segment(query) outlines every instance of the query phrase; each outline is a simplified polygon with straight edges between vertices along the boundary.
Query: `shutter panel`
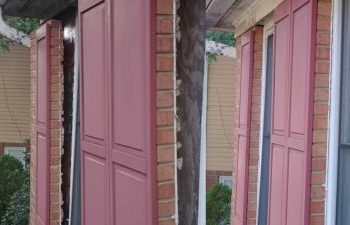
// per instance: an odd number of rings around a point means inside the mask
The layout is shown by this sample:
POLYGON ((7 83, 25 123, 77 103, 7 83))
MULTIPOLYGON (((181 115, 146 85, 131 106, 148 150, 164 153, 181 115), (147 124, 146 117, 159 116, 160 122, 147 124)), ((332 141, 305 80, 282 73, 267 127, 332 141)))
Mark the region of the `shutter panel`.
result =
POLYGON ((272 123, 270 169, 269 220, 268 224, 273 225, 292 225, 297 224, 304 225, 308 224, 310 185, 310 167, 312 135, 312 119, 313 87, 315 43, 315 12, 316 0, 287 0, 276 10, 275 17, 276 24, 275 29, 275 52, 274 67, 273 90, 272 123))
POLYGON ((36 97, 37 106, 36 142, 37 156, 36 163, 37 161, 36 172, 36 212, 37 216, 36 219, 38 225, 49 225, 49 160, 50 156, 49 152, 50 142, 49 144, 50 126, 50 115, 49 111, 50 103, 49 85, 50 81, 50 25, 45 23, 36 33, 37 47, 37 99, 36 97))
POLYGON ((111 127, 111 157, 112 166, 111 181, 113 185, 112 191, 115 215, 113 215, 115 223, 121 225, 125 224, 136 225, 143 224, 152 225, 152 186, 151 167, 156 164, 152 159, 153 146, 152 141, 152 131, 155 124, 153 118, 155 105, 154 101, 155 91, 152 68, 154 57, 151 51, 152 33, 152 4, 150 0, 121 0, 113 4, 112 9, 112 54, 111 101, 110 115, 111 127))
MULTIPOLYGON (((105 225, 109 224, 110 219, 109 204, 110 193, 109 184, 109 162, 110 158, 108 152, 108 73, 107 64, 108 66, 107 37, 108 33, 107 26, 107 3, 104 2, 80 14, 80 45, 81 49, 80 53, 81 83, 80 96, 81 103, 80 107, 81 111, 81 175, 82 197, 82 224, 87 225, 94 225, 96 224, 105 225)), ((79 1, 79 9, 89 7, 88 3, 93 1, 79 1)))
POLYGON ((250 124, 252 89, 253 60, 253 47, 254 31, 250 30, 241 37, 241 46, 240 87, 239 119, 237 134, 237 139, 238 146, 236 166, 236 182, 235 204, 233 208, 233 224, 238 225, 245 225, 247 217, 248 184, 248 169, 249 147, 250 124))
POLYGON ((155 19, 154 0, 127 0, 113 1, 93 0, 87 1, 79 0, 80 33, 81 87, 81 143, 82 209, 82 224, 87 225, 105 224, 130 225, 155 225, 155 209, 156 197, 154 191, 156 178, 154 172, 156 164, 154 156, 156 151, 154 138, 155 130, 155 87, 154 62, 155 58, 154 39, 155 32, 153 28, 155 19))

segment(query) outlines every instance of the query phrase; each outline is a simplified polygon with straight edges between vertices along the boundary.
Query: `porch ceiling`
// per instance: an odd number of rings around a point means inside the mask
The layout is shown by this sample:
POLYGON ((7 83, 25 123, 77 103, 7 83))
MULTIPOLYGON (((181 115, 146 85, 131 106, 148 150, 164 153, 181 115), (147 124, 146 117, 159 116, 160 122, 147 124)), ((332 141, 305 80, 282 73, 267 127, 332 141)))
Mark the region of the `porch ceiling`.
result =
POLYGON ((37 17, 35 18, 46 19, 51 18, 55 16, 76 2, 78 0, 0 0, 0 4, 3 8, 5 15, 14 16, 37 17))
POLYGON ((210 28, 229 28, 227 29, 233 28, 231 23, 228 22, 230 21, 226 21, 225 18, 230 13, 230 9, 231 9, 235 2, 240 1, 238 0, 206 0, 206 19, 207 27, 210 28))
POLYGON ((206 0, 207 8, 206 10, 207 14, 207 27, 210 29, 230 29, 235 31, 236 35, 240 34, 250 27, 261 22, 265 18, 281 3, 285 0, 206 0))

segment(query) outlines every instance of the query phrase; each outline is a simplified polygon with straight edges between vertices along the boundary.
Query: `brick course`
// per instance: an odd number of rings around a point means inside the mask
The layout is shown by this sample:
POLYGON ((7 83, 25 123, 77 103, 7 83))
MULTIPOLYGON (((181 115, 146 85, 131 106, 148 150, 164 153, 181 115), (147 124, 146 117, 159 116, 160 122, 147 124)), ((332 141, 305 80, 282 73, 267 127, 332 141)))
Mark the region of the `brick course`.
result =
POLYGON ((174 107, 175 103, 174 96, 174 54, 173 9, 173 0, 157 0, 156 31, 156 62, 157 98, 157 163, 158 199, 158 225, 176 225, 176 207, 177 205, 175 181, 176 177, 175 162, 176 153, 175 144, 175 116, 174 107))
POLYGON ((325 186, 326 182, 327 144, 328 123, 329 97, 330 86, 329 82, 330 66, 330 47, 331 26, 332 4, 332 0, 318 0, 317 15, 316 51, 315 76, 314 104, 313 123, 312 163, 311 184, 310 221, 310 225, 325 225, 325 201, 326 195, 325 186))

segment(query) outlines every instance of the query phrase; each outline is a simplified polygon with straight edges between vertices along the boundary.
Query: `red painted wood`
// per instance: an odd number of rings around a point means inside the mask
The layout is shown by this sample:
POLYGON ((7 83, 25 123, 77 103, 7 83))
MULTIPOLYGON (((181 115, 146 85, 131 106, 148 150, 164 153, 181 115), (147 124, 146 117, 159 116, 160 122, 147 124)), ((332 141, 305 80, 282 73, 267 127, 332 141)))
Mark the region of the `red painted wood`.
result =
POLYGON ((238 146, 238 152, 236 166, 236 189, 233 211, 233 224, 238 225, 245 225, 247 221, 247 211, 248 189, 248 168, 249 146, 249 140, 250 122, 252 82, 253 68, 253 46, 254 30, 250 30, 241 37, 241 63, 240 90, 239 125, 237 130, 238 146))
POLYGON ((50 156, 49 152, 50 142, 50 115, 49 111, 50 103, 50 94, 49 90, 50 76, 50 24, 46 24, 39 28, 36 34, 37 44, 37 98, 36 96, 37 107, 36 142, 37 156, 36 163, 37 161, 36 170, 37 177, 36 182, 36 221, 38 225, 45 225, 49 224, 49 162, 50 156))
POLYGON ((269 209, 268 222, 269 225, 308 225, 310 189, 310 168, 312 133, 312 105, 313 99, 315 47, 315 18, 316 0, 287 0, 281 7, 277 9, 274 17, 276 22, 275 29, 275 41, 272 119, 272 131, 271 144, 269 209))
POLYGON ((155 89, 154 62, 155 58, 154 37, 155 12, 154 0, 133 0, 107 1, 97 0, 85 1, 79 0, 80 21, 81 65, 81 114, 82 178, 82 224, 89 225, 101 224, 105 225, 151 225, 156 224, 156 196, 155 123, 155 89))

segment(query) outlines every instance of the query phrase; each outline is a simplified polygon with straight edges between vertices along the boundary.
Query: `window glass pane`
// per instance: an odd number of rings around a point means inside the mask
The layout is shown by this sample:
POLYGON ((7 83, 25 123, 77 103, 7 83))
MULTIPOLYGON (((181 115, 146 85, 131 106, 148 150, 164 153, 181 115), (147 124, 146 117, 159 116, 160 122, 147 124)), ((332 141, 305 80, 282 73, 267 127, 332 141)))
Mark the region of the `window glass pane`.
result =
POLYGON ((219 183, 220 183, 230 188, 231 190, 232 188, 232 177, 230 176, 220 176, 219 179, 219 183))
POLYGON ((20 161, 23 165, 25 165, 26 149, 23 147, 5 147, 5 154, 13 157, 20 161))

